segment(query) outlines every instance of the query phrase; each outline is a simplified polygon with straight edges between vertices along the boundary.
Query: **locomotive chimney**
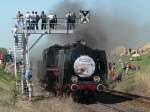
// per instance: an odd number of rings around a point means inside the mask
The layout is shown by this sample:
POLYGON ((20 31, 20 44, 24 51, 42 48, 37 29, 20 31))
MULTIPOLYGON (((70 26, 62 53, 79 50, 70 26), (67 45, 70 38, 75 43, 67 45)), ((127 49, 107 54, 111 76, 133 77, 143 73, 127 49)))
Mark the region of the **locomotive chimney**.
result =
POLYGON ((80 44, 84 46, 86 45, 86 41, 84 40, 80 40, 80 44))

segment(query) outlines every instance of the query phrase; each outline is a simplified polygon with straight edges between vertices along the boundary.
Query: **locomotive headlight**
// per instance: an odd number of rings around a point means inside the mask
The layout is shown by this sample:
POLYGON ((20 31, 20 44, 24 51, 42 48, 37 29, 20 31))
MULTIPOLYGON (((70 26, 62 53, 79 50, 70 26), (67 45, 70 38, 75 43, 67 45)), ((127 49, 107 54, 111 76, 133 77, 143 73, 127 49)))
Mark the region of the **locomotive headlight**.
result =
POLYGON ((93 79, 95 82, 100 82, 100 77, 98 76, 94 76, 93 79))
POLYGON ((78 77, 76 76, 72 76, 71 79, 72 82, 74 83, 78 82, 78 77))

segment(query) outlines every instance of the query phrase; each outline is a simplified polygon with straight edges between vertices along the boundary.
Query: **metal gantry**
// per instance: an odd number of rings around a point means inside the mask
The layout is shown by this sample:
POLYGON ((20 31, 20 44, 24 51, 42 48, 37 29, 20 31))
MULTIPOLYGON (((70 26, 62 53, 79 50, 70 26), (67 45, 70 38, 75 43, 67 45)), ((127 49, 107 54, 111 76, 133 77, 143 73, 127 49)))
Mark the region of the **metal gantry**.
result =
POLYGON ((25 80, 25 70, 20 70, 20 64, 21 64, 25 67, 22 69, 30 68, 30 62, 29 53, 31 49, 35 46, 44 35, 49 34, 71 34, 73 33, 73 29, 68 30, 67 31, 66 26, 65 22, 63 28, 62 26, 62 22, 60 26, 60 24, 57 24, 57 28, 55 29, 51 29, 49 26, 49 24, 47 24, 47 28, 43 30, 39 30, 27 29, 27 27, 28 26, 24 25, 20 27, 17 27, 17 29, 15 33, 17 34, 17 38, 18 40, 17 44, 16 41, 15 36, 13 40, 14 46, 14 68, 16 80, 16 84, 18 89, 19 89, 19 91, 21 90, 23 94, 28 95, 28 89, 27 84, 25 80), (30 40, 29 41, 29 36, 34 34, 35 35, 40 34, 40 35, 37 39, 33 44, 33 46, 32 44, 30 48, 28 44, 30 40))
MULTIPOLYGON (((17 31, 16 29, 14 33, 13 31, 14 40, 13 38, 14 48, 14 68, 16 80, 16 84, 18 88, 20 88, 24 94, 28 95, 28 89, 27 84, 25 80, 25 70, 26 68, 30 68, 30 62, 29 53, 31 49, 35 46, 44 35, 49 34, 73 34, 76 26, 76 25, 80 23, 80 18, 78 18, 76 19, 76 23, 67 23, 65 22, 67 21, 66 18, 60 18, 61 19, 61 23, 51 23, 56 27, 52 28, 49 26, 51 25, 50 23, 46 23, 46 28, 41 30, 42 29, 35 30, 37 29, 34 29, 28 28, 28 25, 32 25, 34 24, 29 24, 23 23, 22 25, 18 25, 17 23, 17 19, 16 18, 12 19, 14 20, 13 25, 17 26, 17 31), (34 35, 32 34, 38 35, 36 34, 40 34, 40 35, 30 48, 28 42, 30 41, 29 38, 30 35, 34 35), (14 34, 17 34, 18 41, 16 44, 16 40, 14 34), (71 25, 69 26, 75 25, 75 27, 69 28, 68 30, 68 24, 71 25), (24 65, 23 66, 23 67, 20 71, 20 64, 24 65)), ((86 17, 81 17, 82 21, 84 18, 84 23, 87 15, 88 14, 84 14, 82 15, 86 17)), ((59 22, 59 18, 57 19, 59 22)), ((41 22, 38 23, 41 24, 41 22)))

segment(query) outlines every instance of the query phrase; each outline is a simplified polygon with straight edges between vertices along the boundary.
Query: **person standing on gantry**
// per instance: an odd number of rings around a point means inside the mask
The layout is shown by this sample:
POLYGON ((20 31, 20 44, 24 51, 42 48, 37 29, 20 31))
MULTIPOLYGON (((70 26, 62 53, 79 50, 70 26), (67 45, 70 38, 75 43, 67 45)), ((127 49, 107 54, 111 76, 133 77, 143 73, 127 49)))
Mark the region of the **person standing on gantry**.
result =
POLYGON ((50 29, 54 29, 54 15, 52 14, 51 13, 48 17, 49 23, 49 27, 50 29))
POLYGON ((41 30, 46 30, 47 17, 45 13, 44 12, 43 10, 42 13, 40 17, 42 21, 41 26, 41 30))
POLYGON ((54 28, 56 31, 57 23, 57 17, 55 13, 54 15, 54 28))
POLYGON ((25 15, 25 20, 26 28, 29 29, 31 28, 31 26, 30 22, 31 16, 29 12, 28 11, 25 15))
POLYGON ((16 16, 18 27, 20 27, 24 25, 24 21, 23 14, 22 15, 21 11, 18 11, 16 15, 16 16))
POLYGON ((71 18, 72 16, 70 12, 69 11, 66 15, 67 23, 67 31, 71 29, 71 18))
POLYGON ((38 25, 39 23, 40 17, 36 11, 35 14, 35 27, 37 31, 39 29, 38 25))
POLYGON ((75 29, 76 20, 76 16, 75 12, 73 12, 71 18, 71 29, 75 29))
POLYGON ((31 16, 30 23, 31 21, 31 29, 34 30, 35 29, 36 17, 34 11, 32 11, 31 16))

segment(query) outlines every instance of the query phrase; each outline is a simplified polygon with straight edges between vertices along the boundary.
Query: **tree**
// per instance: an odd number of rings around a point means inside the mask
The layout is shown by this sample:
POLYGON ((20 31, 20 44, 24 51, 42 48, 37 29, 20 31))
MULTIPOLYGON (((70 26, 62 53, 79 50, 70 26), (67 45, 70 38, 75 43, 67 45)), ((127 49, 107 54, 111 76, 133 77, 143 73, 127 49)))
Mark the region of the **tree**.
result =
POLYGON ((5 48, 0 48, 0 54, 1 52, 4 56, 7 52, 7 49, 5 48))

